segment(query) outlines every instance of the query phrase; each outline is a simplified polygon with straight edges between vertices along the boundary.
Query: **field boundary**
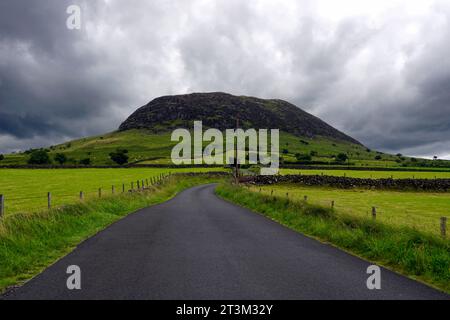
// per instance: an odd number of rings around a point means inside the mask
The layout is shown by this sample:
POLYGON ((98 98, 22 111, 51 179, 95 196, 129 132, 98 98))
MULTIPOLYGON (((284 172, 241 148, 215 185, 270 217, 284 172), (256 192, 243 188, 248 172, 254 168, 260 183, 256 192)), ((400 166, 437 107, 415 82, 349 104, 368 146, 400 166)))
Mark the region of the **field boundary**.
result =
MULTIPOLYGON (((137 179, 133 181, 125 183, 113 184, 109 190, 100 187, 95 191, 88 193, 84 192, 81 187, 79 193, 69 194, 57 194, 58 199, 71 197, 72 198, 77 197, 79 202, 84 202, 89 194, 90 195, 90 199, 99 198, 99 199, 105 196, 113 196, 128 193, 145 191, 164 182, 164 181, 172 176, 189 176, 191 177, 206 174, 210 176, 220 175, 220 176, 228 174, 225 172, 218 172, 196 173, 185 172, 171 173, 170 171, 167 173, 160 173, 159 175, 141 179, 137 179)), ((35 196, 21 197, 17 195, 13 197, 6 197, 2 194, 0 194, 0 221, 5 217, 7 205, 9 201, 19 201, 38 199, 46 200, 47 204, 46 209, 48 210, 61 208, 69 204, 61 204, 57 206, 54 205, 55 196, 50 192, 42 192, 42 196, 35 196)), ((19 212, 11 214, 19 214, 19 212)))
POLYGON ((369 178, 357 178, 341 176, 319 175, 303 175, 299 174, 299 175, 253 176, 242 177, 240 181, 245 183, 249 183, 257 185, 270 185, 280 183, 285 183, 302 184, 308 186, 329 186, 344 189, 348 189, 357 187, 361 188, 374 189, 399 190, 403 191, 407 190, 422 191, 447 192, 450 190, 450 179, 445 178, 425 179, 404 179, 384 178, 377 179, 369 178))

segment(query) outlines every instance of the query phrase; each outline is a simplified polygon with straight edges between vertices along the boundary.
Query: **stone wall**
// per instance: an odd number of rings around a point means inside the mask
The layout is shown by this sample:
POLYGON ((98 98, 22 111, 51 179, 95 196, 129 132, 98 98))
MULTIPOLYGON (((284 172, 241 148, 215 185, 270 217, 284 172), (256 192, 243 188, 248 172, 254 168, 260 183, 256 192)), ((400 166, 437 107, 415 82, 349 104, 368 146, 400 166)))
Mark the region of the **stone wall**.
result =
POLYGON ((258 185, 267 185, 279 183, 289 183, 300 184, 310 186, 327 186, 340 188, 344 189, 355 188, 382 189, 403 190, 426 191, 431 191, 446 192, 450 191, 450 179, 368 179, 320 175, 276 175, 272 176, 257 176, 250 178, 246 178, 245 182, 258 185))

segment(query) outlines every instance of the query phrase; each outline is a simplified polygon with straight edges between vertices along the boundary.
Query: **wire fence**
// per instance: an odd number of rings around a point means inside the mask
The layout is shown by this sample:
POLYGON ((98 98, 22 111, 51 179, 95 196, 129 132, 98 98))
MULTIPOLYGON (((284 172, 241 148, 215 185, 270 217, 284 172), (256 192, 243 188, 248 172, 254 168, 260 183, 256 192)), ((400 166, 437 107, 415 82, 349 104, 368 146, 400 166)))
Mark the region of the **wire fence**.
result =
MULTIPOLYGON (((289 194, 289 192, 254 186, 253 187, 247 186, 249 190, 268 196, 273 199, 292 201, 293 203, 298 202, 309 203, 332 209, 339 209, 339 210, 351 215, 357 215, 361 216, 361 211, 354 210, 348 207, 342 208, 340 206, 337 208, 337 202, 331 198, 326 200, 324 199, 312 199, 306 195, 301 196, 297 193, 293 194, 289 194)), ((390 224, 394 221, 393 217, 385 214, 388 213, 377 206, 371 206, 365 212, 365 216, 374 220, 381 220, 382 222, 390 224)), ((440 235, 445 239, 447 235, 447 225, 448 217, 440 217, 438 222, 431 221, 427 224, 430 230, 438 226, 440 235)), ((415 229, 423 228, 423 225, 416 225, 410 218, 409 224, 415 229)), ((407 214, 409 218, 411 216, 407 214)))
POLYGON ((151 187, 161 183, 165 179, 172 175, 170 171, 169 173, 162 173, 158 175, 125 183, 113 184, 109 187, 102 186, 94 190, 90 189, 86 191, 81 190, 76 193, 69 193, 49 192, 35 193, 25 196, 7 197, 3 194, 0 194, 0 221, 8 212, 8 216, 15 214, 32 211, 34 212, 52 209, 75 203, 75 202, 89 200, 106 196, 111 196, 147 190, 151 187))

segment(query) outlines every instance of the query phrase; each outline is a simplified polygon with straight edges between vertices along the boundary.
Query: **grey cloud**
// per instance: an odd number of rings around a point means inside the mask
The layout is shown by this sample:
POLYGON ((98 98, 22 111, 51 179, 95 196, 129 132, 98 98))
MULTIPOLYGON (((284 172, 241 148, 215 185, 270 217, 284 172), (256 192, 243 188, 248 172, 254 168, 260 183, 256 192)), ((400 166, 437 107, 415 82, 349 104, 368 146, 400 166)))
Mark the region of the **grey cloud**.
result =
POLYGON ((14 150, 28 142, 31 146, 114 130, 123 119, 137 107, 160 95, 202 91, 219 91, 288 100, 313 113, 373 148, 416 155, 450 155, 450 63, 449 26, 450 6, 443 1, 436 0, 427 8, 409 12, 416 2, 407 1, 394 7, 388 5, 374 17, 368 12, 333 17, 324 15, 317 1, 288 1, 277 3, 270 1, 117 1, 21 1, 5 0, 0 5, 0 151, 14 150), (76 33, 65 28, 65 7, 75 3, 82 7, 84 28, 76 33))

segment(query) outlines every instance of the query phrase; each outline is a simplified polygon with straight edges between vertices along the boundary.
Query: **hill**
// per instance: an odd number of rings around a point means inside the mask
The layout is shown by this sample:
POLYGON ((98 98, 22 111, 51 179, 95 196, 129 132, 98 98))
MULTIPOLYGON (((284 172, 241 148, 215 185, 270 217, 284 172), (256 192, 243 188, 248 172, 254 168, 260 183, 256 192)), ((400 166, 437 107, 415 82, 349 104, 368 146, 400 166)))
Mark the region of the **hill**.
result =
MULTIPOLYGON (((222 129, 235 128, 237 116, 243 128, 280 128, 280 149, 282 160, 285 164, 299 163, 304 164, 335 164, 336 156, 340 153, 345 153, 349 159, 345 164, 368 167, 408 167, 433 166, 438 163, 426 160, 418 160, 398 155, 390 155, 368 149, 355 139, 337 130, 318 118, 285 101, 273 99, 266 100, 252 97, 235 96, 224 93, 196 93, 187 95, 167 96, 157 98, 137 110, 124 121, 116 131, 96 136, 82 138, 46 148, 52 160, 59 152, 67 156, 66 165, 78 165, 88 158, 91 165, 115 165, 108 155, 118 149, 128 149, 129 164, 171 164, 170 153, 176 142, 170 141, 171 130, 182 127, 191 128, 194 120, 202 120, 204 126, 222 129)), ((33 149, 20 153, 5 155, 5 159, 0 162, 0 166, 17 165, 25 165, 33 149)))
POLYGON ((239 118, 240 126, 244 128, 267 129, 276 129, 300 137, 311 138, 320 137, 357 144, 362 143, 337 130, 320 119, 285 101, 273 99, 269 100, 243 96, 236 96, 225 93, 216 92, 214 93, 196 93, 183 95, 165 96, 157 98, 137 110, 125 121, 120 125, 119 130, 123 131, 133 129, 148 129, 156 132, 160 129, 166 130, 181 127, 192 128, 194 120, 202 120, 204 126, 223 130, 236 127, 236 118, 239 118))

